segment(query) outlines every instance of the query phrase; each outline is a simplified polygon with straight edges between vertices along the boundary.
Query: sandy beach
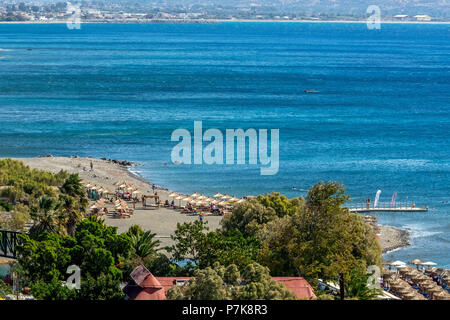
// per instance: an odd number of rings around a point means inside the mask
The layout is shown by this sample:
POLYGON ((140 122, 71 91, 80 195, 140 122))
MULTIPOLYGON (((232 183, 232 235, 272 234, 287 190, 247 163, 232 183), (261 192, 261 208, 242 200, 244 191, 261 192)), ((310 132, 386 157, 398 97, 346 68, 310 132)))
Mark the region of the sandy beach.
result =
MULTIPOLYGON (((78 173, 82 179, 88 181, 92 184, 113 191, 117 190, 114 184, 119 181, 134 185, 145 194, 153 194, 152 185, 144 179, 130 172, 126 166, 106 160, 89 158, 63 157, 38 157, 34 158, 21 158, 15 159, 23 162, 30 167, 55 173, 63 170, 73 173, 78 173), (94 170, 89 172, 91 160, 92 161, 94 170)), ((189 222, 197 220, 198 216, 182 214, 178 211, 168 208, 161 207, 154 210, 142 209, 138 206, 131 218, 123 219, 113 218, 109 216, 103 216, 107 225, 118 227, 118 232, 122 233, 128 230, 129 226, 136 224, 140 225, 144 230, 150 230, 157 234, 162 246, 170 245, 173 243, 169 236, 175 231, 177 223, 189 222)), ((390 251, 405 246, 409 245, 408 238, 408 232, 387 226, 381 226, 381 234, 379 240, 384 252, 390 251)), ((211 231, 218 228, 220 224, 221 216, 208 216, 203 219, 208 222, 211 231)), ((156 190, 162 202, 164 202, 172 191, 159 187, 156 190)), ((213 193, 218 190, 212 190, 213 193)))
MULTIPOLYGON (((25 158, 15 159, 21 161, 30 167, 55 173, 63 170, 73 173, 78 173, 81 179, 89 181, 92 184, 113 191, 117 188, 113 183, 120 182, 125 182, 135 186, 146 195, 153 195, 152 184, 137 176, 130 172, 127 167, 110 161, 98 159, 84 158, 54 157, 43 157, 39 158, 25 158), (86 171, 90 166, 92 160, 94 171, 86 171)), ((107 215, 102 216, 108 225, 117 227, 119 233, 126 232, 130 226, 136 224, 146 231, 151 230, 161 242, 161 246, 171 245, 173 242, 169 237, 176 229, 177 223, 190 222, 197 220, 199 216, 183 214, 178 211, 168 208, 161 207, 157 209, 142 209, 139 203, 134 213, 130 218, 123 219, 117 218, 107 215)), ((209 230, 216 230, 219 226, 221 216, 205 216, 203 219, 208 222, 209 230)), ((155 190, 158 194, 162 203, 167 199, 171 191, 157 187, 155 190)))

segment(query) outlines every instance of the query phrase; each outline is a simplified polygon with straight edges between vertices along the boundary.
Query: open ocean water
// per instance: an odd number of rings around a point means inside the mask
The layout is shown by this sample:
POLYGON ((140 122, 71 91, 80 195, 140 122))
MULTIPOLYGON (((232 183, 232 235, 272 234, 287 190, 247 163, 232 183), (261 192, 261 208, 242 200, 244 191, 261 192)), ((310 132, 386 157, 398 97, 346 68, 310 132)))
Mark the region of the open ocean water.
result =
POLYGON ((377 189, 382 190, 381 201, 390 201, 393 192, 398 192, 397 202, 412 201, 418 206, 429 205, 429 213, 378 213, 380 223, 411 230, 411 246, 388 254, 385 258, 405 260, 416 258, 433 261, 450 268, 450 25, 382 24, 381 30, 368 30, 365 24, 297 23, 224 23, 215 24, 83 24, 81 30, 70 30, 64 25, 0 25, 0 48, 9 50, 0 52, 0 157, 31 157, 48 154, 63 156, 75 155, 101 157, 136 161, 143 164, 135 170, 156 184, 181 192, 228 193, 238 196, 279 191, 290 197, 304 195, 310 186, 321 180, 336 180, 344 183, 354 202, 360 202, 369 197, 373 200, 377 189), (276 176, 260 176, 258 166, 239 165, 229 166, 176 165, 171 163, 170 152, 175 143, 170 141, 172 130, 179 128, 193 129, 194 120, 202 120, 204 128, 232 129, 237 128, 280 128, 280 170, 276 176), (318 94, 307 94, 303 90, 318 90, 318 94))

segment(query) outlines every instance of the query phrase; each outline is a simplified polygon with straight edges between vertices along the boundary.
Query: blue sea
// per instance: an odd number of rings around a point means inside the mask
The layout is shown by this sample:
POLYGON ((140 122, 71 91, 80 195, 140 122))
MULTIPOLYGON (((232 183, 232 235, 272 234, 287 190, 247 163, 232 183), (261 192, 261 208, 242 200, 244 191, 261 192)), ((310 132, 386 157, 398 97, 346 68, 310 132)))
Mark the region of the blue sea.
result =
POLYGON ((382 190, 380 202, 390 201, 393 193, 398 192, 397 203, 413 202, 418 206, 429 205, 429 213, 379 213, 379 223, 408 229, 412 235, 409 247, 386 254, 386 258, 406 261, 413 258, 433 261, 444 267, 450 267, 450 25, 382 24, 380 30, 368 30, 364 23, 223 23, 218 24, 83 24, 80 30, 70 30, 64 25, 0 25, 0 48, 8 50, 0 53, 0 157, 31 157, 48 154, 59 156, 77 155, 131 160, 140 163, 134 170, 154 183, 180 192, 227 193, 237 196, 278 191, 290 197, 306 195, 308 188, 320 180, 342 181, 355 204, 374 197, 377 190, 382 190), (261 177, 258 165, 176 165, 171 162, 172 132, 179 127, 193 131, 194 121, 202 121, 204 129, 280 129, 280 165, 278 175, 261 177), (309 95, 305 90, 319 91, 309 95))

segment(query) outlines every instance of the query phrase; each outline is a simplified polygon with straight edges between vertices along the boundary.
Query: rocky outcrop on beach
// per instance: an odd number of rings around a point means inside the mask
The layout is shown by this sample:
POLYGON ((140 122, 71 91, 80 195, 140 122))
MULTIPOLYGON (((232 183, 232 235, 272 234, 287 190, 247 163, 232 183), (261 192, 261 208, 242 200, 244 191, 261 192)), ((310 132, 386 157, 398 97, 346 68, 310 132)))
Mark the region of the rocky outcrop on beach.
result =
POLYGON ((380 244, 382 248, 382 252, 385 253, 399 248, 404 247, 409 245, 409 235, 408 231, 399 229, 392 227, 386 226, 382 226, 378 225, 378 218, 374 216, 366 215, 364 217, 364 221, 371 226, 378 239, 380 244))
POLYGON ((381 234, 379 238, 379 241, 382 248, 382 252, 384 253, 410 245, 409 238, 409 232, 405 230, 400 229, 388 226, 380 226, 381 234))

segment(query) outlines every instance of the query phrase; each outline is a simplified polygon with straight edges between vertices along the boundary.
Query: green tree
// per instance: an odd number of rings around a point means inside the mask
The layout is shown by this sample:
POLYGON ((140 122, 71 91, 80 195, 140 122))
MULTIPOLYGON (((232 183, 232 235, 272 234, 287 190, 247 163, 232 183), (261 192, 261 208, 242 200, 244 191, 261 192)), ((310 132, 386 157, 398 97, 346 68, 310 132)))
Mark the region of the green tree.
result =
POLYGON ((132 250, 132 254, 139 258, 142 261, 150 255, 155 255, 159 249, 160 241, 158 240, 153 240, 156 234, 149 232, 151 231, 147 231, 141 234, 132 234, 131 236, 132 250))
POLYGON ((244 237, 255 236, 261 226, 277 218, 277 215, 274 209, 270 207, 266 207, 257 200, 255 199, 251 199, 236 206, 231 214, 224 217, 221 222, 223 232, 238 231, 244 235, 244 237))
POLYGON ((170 238, 176 242, 173 246, 167 248, 167 250, 172 256, 174 260, 181 261, 186 259, 190 259, 196 266, 199 262, 202 246, 205 242, 206 237, 206 233, 209 229, 207 226, 207 222, 199 221, 194 221, 181 224, 179 223, 177 224, 177 228, 175 232, 170 238))
POLYGON ((304 206, 304 202, 303 198, 297 198, 289 199, 285 196, 277 192, 273 193, 264 195, 260 195, 255 199, 266 208, 272 208, 275 212, 277 216, 281 218, 285 216, 289 216, 297 212, 304 206))
POLYGON ((117 228, 105 226, 103 222, 94 217, 90 217, 80 222, 76 227, 74 237, 53 233, 43 232, 32 238, 25 234, 20 236, 20 240, 17 247, 19 263, 23 270, 21 277, 28 279, 32 294, 39 299, 82 299, 103 300, 118 299, 124 297, 120 287, 120 282, 123 278, 122 272, 117 266, 121 260, 129 258, 131 247, 131 239, 125 234, 117 235, 117 228), (63 282, 68 278, 67 269, 69 265, 77 265, 81 270, 81 289, 68 291, 63 282))
POLYGON ((369 289, 368 284, 369 274, 368 274, 362 270, 358 269, 353 269, 350 273, 348 282, 346 283, 345 292, 345 298, 357 298, 360 300, 371 300, 375 299, 382 294, 382 289, 370 288, 369 289))
POLYGON ((167 291, 167 299, 178 300, 266 300, 270 299, 287 300, 293 300, 297 297, 282 284, 275 281, 270 277, 268 268, 262 266, 256 263, 251 264, 247 266, 241 276, 236 265, 231 265, 226 268, 216 263, 213 268, 197 269, 193 277, 184 287, 174 286, 167 291))
POLYGON ((304 210, 269 223, 261 229, 258 235, 263 247, 260 253, 260 261, 271 269, 272 274, 290 276, 295 275, 305 277, 312 285, 316 285, 318 278, 336 281, 340 274, 347 280, 351 270, 357 267, 365 269, 369 265, 378 265, 381 260, 381 249, 372 230, 359 215, 350 213, 343 205, 348 198, 345 194, 341 184, 331 182, 329 183, 319 183, 310 189, 304 210))
POLYGON ((198 264, 199 268, 204 268, 208 266, 213 266, 215 262, 219 263, 226 266, 233 264, 237 265, 239 269, 243 269, 247 265, 256 261, 258 257, 258 253, 260 249, 260 243, 256 238, 252 237, 245 238, 240 232, 235 231, 227 233, 211 232, 207 233, 202 243, 199 248, 199 257, 198 264))
POLYGON ((33 225, 30 230, 30 235, 36 239, 39 235, 45 232, 52 233, 52 234, 60 232, 59 220, 56 211, 58 204, 57 199, 44 196, 40 199, 37 207, 32 208, 31 213, 31 217, 33 220, 33 225))
POLYGON ((247 266, 242 275, 242 280, 243 284, 237 292, 235 299, 240 300, 295 300, 296 296, 282 284, 272 279, 270 275, 269 269, 258 264, 254 263, 247 266))
POLYGON ((76 201, 78 200, 70 195, 64 194, 60 194, 58 201, 57 209, 59 213, 59 218, 64 226, 68 235, 73 236, 75 231, 76 225, 82 220, 83 216, 82 212, 84 211, 84 206, 76 201))

